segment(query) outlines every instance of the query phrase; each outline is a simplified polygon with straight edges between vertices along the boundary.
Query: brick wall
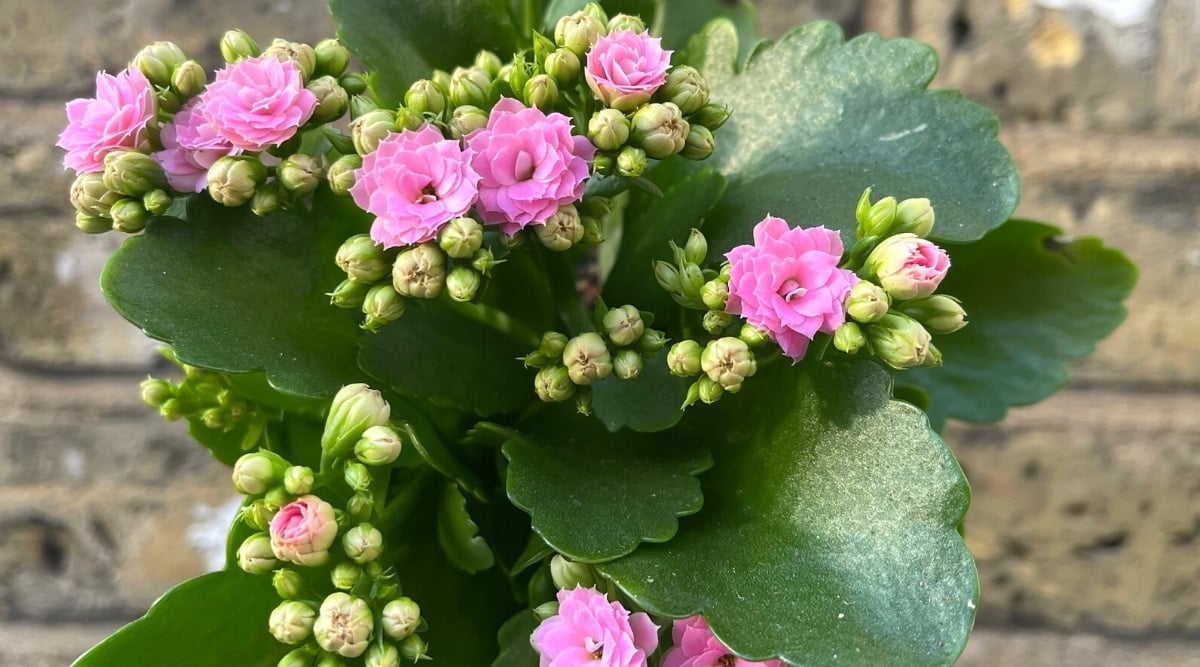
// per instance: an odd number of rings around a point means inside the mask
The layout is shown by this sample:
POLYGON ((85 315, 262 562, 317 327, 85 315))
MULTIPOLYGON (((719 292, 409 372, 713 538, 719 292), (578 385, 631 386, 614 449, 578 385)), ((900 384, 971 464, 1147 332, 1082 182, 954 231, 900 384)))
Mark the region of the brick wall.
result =
MULTIPOLYGON (((833 18, 853 33, 868 30, 930 41, 944 58, 936 85, 956 88, 999 113, 1026 186, 1019 215, 1061 223, 1070 233, 1097 233, 1128 252, 1143 268, 1128 322, 1088 360, 1077 364, 1070 388, 1040 406, 1015 411, 1002 426, 953 426, 947 434, 972 481, 975 497, 966 535, 979 563, 983 589, 978 631, 964 665, 1180 665, 1200 657, 1200 507, 1200 337, 1195 336, 1200 282, 1200 0, 763 0, 764 25, 773 28, 815 18, 833 18)), ((161 422, 137 400, 136 381, 159 365, 152 345, 112 312, 95 287, 100 268, 120 238, 83 236, 74 230, 55 140, 66 98, 91 94, 94 71, 119 68, 145 42, 166 38, 215 65, 215 38, 227 27, 314 41, 333 31, 323 3, 282 0, 32 2, 0 0, 0 416, 0 665, 61 666, 122 621, 136 617, 166 587, 203 569, 202 556, 188 545, 189 530, 230 498, 226 472, 185 439, 181 426, 161 422)))

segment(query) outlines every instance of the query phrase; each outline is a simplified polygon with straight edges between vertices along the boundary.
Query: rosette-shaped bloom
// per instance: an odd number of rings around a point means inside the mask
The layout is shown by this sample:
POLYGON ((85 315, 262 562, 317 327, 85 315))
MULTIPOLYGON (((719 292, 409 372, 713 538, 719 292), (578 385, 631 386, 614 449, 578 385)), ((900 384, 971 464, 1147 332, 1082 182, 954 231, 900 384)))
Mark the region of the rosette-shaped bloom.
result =
POLYGON ((534 632, 532 640, 540 655, 539 667, 646 667, 649 657, 658 646, 657 627, 645 613, 630 614, 619 602, 610 602, 605 595, 592 588, 578 588, 558 591, 559 615, 545 619, 534 632))
POLYGON ((837 232, 820 227, 790 229, 784 220, 769 215, 753 228, 754 244, 735 247, 726 255, 731 264, 727 312, 744 317, 750 324, 766 331, 794 361, 799 361, 804 355, 817 332, 832 333, 845 321, 845 301, 858 279, 851 271, 837 268, 844 248, 837 232))
POLYGON ((949 258, 945 251, 931 242, 912 233, 902 233, 886 238, 869 254, 864 266, 875 275, 883 289, 895 300, 906 300, 927 297, 934 293, 950 267, 949 258))
POLYGON ((216 130, 193 101, 182 108, 171 121, 162 127, 161 140, 165 150, 154 152, 151 156, 161 164, 171 187, 180 192, 201 192, 207 185, 208 170, 219 158, 240 153, 230 142, 217 134, 216 130))
POLYGON ((462 149, 458 141, 448 140, 431 124, 417 130, 391 134, 379 142, 377 149, 364 157, 362 167, 355 172, 355 184, 349 191, 356 204, 377 217, 371 228, 371 238, 386 248, 432 241, 448 221, 466 213, 476 200, 481 176, 471 164, 471 153, 462 149))
POLYGON ((703 617, 698 615, 674 621, 672 631, 673 647, 663 656, 662 667, 785 667, 781 660, 771 660, 760 662, 753 662, 734 656, 712 633, 703 617))
POLYGON ((328 557, 328 550, 334 543, 338 530, 333 508, 330 504, 313 495, 305 495, 281 508, 271 521, 269 527, 272 551, 278 559, 306 566, 318 566, 324 564, 328 557))
POLYGON ((317 95, 306 89, 301 71, 292 60, 282 61, 269 54, 232 63, 216 73, 214 80, 199 97, 199 107, 218 135, 228 141, 236 148, 247 151, 261 151, 290 139, 311 116, 317 104, 317 95))
POLYGON ((559 113, 546 114, 535 108, 526 108, 516 100, 504 97, 491 111, 487 126, 468 135, 466 144, 473 153, 472 166, 480 174, 478 211, 485 223, 500 224, 503 232, 511 235, 528 225, 544 223, 564 205, 572 203, 582 197, 595 148, 586 137, 571 135, 572 120, 559 113))
POLYGON ((661 39, 628 30, 617 30, 598 39, 587 55, 585 78, 590 88, 607 106, 627 112, 635 109, 650 100, 656 90, 664 84, 670 64, 671 51, 662 49, 661 39))
POLYGON ((63 166, 82 173, 103 171, 104 156, 115 150, 134 150, 146 148, 148 141, 148 127, 157 115, 157 103, 152 85, 138 69, 127 69, 114 76, 100 71, 96 78, 96 97, 75 99, 65 105, 69 124, 59 136, 57 145, 67 151, 63 166))

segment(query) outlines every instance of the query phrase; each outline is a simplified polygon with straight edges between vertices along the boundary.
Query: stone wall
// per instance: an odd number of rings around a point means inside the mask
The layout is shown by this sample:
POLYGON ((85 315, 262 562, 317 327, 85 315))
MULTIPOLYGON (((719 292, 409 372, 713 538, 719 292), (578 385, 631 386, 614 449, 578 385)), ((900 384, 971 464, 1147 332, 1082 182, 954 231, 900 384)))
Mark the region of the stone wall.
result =
MULTIPOLYGON (((870 30, 922 39, 938 47, 944 65, 934 87, 954 87, 996 111, 1025 181, 1021 216, 1055 221, 1071 234, 1098 234, 1127 251, 1143 269, 1127 323, 1089 359, 1077 364, 1070 388, 1037 407, 1015 410, 1003 425, 952 427, 946 435, 960 455, 975 492, 967 534, 982 576, 981 628, 962 663, 982 665, 1200 664, 1200 341, 1194 309, 1200 301, 1200 0, 762 0, 767 31, 813 18, 832 18, 852 33, 870 30)), ((81 3, 0 0, 0 325, 0 665, 61 666, 120 623, 139 615, 161 590, 204 569, 197 529, 229 500, 226 472, 186 440, 181 426, 163 423, 137 401, 136 382, 160 364, 151 345, 110 310, 95 286, 102 263, 120 239, 85 237, 73 229, 55 137, 63 123, 63 101, 91 93, 94 71, 119 69, 143 42, 168 38, 215 65, 215 39, 226 27, 241 26, 256 35, 315 40, 333 31, 323 4, 315 0, 214 0, 196 4, 161 0, 97 0, 81 3)))

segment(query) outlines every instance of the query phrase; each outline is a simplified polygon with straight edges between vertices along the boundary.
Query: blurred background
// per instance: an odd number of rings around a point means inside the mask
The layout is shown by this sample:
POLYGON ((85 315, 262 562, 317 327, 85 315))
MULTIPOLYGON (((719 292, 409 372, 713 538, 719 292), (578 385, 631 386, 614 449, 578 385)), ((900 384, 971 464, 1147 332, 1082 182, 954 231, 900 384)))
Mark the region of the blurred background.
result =
MULTIPOLYGON (((823 17, 840 22, 848 34, 871 31, 929 41, 942 56, 943 68, 933 87, 953 87, 996 112, 1025 182, 1019 216, 1052 221, 1071 234, 1098 234, 1133 257, 1143 270, 1127 323, 1088 360, 1075 364, 1071 386, 1037 407, 1014 410, 1004 425, 952 426, 945 435, 960 457, 975 490, 966 538, 979 563, 982 590, 977 629, 962 665, 1200 665, 1200 335, 1200 18, 1200 0, 758 0, 764 31, 771 37, 800 22, 823 17)), ((274 35, 312 43, 335 30, 320 0, 92 0, 88 3, 0 1, 0 665, 60 667, 125 621, 139 616, 161 591, 207 568, 203 543, 222 531, 232 493, 225 470, 187 441, 182 424, 166 424, 138 400, 137 382, 158 363, 153 345, 111 311, 96 287, 102 264, 121 239, 116 235, 88 237, 75 231, 56 136, 64 124, 64 101, 93 94, 96 70, 117 71, 146 42, 168 38, 210 66, 219 60, 215 42, 226 28, 241 26, 264 42, 274 35)))

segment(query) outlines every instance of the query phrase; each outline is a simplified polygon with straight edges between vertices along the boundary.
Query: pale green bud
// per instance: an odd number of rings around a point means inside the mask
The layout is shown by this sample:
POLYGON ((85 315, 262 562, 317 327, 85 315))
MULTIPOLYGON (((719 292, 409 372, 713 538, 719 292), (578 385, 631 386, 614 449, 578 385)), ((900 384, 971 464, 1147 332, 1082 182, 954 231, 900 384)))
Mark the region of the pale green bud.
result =
POLYGON ((833 344, 836 349, 851 355, 855 354, 865 346, 867 342, 866 336, 859 325, 853 322, 845 322, 834 331, 833 344))
POLYGON ((357 492, 365 492, 369 490, 372 479, 371 473, 365 465, 356 461, 352 461, 345 464, 343 472, 344 481, 351 489, 357 492))
POLYGON ((338 76, 339 84, 346 89, 347 93, 353 96, 362 94, 366 92, 369 86, 366 74, 362 72, 348 72, 338 76))
POLYGON ((139 69, 149 82, 158 88, 164 88, 171 85, 173 71, 186 60, 186 56, 179 46, 170 41, 158 41, 144 47, 138 52, 130 63, 131 68, 139 69))
POLYGON ((708 103, 709 95, 708 84, 702 75, 693 67, 684 65, 673 67, 669 72, 663 85, 654 93, 657 101, 674 103, 684 115, 698 112, 708 103))
POLYGON ((635 112, 631 121, 631 142, 643 148, 647 156, 651 158, 662 159, 680 152, 685 146, 690 129, 689 123, 684 119, 679 107, 672 103, 648 103, 635 112))
POLYGON ((349 63, 351 56, 350 51, 340 43, 338 39, 328 38, 317 43, 314 48, 316 60, 316 71, 334 77, 338 77, 342 75, 349 63))
POLYGON ((313 78, 305 87, 316 96, 317 104, 310 119, 316 123, 325 123, 342 117, 349 107, 350 97, 346 90, 340 85, 335 77, 328 75, 313 78))
POLYGON ((562 366, 555 365, 542 368, 536 375, 534 381, 535 391, 539 399, 545 402, 560 402, 565 401, 572 397, 576 390, 576 386, 571 380, 568 370, 562 366))
POLYGON ((428 645, 419 635, 413 634, 402 640, 399 646, 400 656, 405 660, 414 662, 418 662, 422 660, 433 660, 428 655, 428 645))
POLYGON ((317 614, 308 604, 295 600, 287 600, 280 604, 271 612, 268 624, 269 630, 273 637, 282 643, 293 645, 301 644, 311 637, 317 614))
POLYGON ((696 263, 687 262, 681 266, 680 281, 680 291, 687 299, 696 304, 701 304, 700 295, 703 286, 706 281, 704 277, 703 272, 696 263))
POLYGON ((149 377, 140 384, 141 400, 149 407, 158 408, 175 395, 175 390, 172 384, 164 380, 149 377))
POLYGON ((431 81, 445 94, 448 92, 451 78, 451 74, 445 70, 437 69, 433 69, 431 76, 431 81))
POLYGON ((298 43, 276 38, 264 52, 264 55, 272 56, 282 62, 292 61, 301 72, 303 78, 307 80, 315 73, 317 57, 314 48, 308 44, 298 43))
POLYGON ((654 354, 666 346, 667 339, 666 335, 663 331, 647 328, 637 343, 637 349, 642 355, 649 356, 654 354))
POLYGON ((555 599, 537 606, 532 611, 536 618, 543 621, 549 618, 559 615, 559 604, 555 599))
POLYGON ((921 324, 908 316, 896 313, 889 313, 875 323, 866 327, 866 333, 874 354, 894 369, 902 369, 920 366, 926 362, 931 342, 930 334, 921 324))
POLYGON ((539 74, 530 78, 523 87, 523 94, 525 102, 530 106, 546 111, 551 110, 557 104, 559 97, 558 87, 554 79, 546 74, 539 74))
POLYGON ((380 644, 372 643, 365 656, 364 667, 400 667, 401 661, 400 653, 397 647, 389 644, 380 644))
POLYGON ((395 430, 388 426, 379 425, 370 427, 364 432, 362 437, 356 444, 354 450, 356 458, 364 464, 375 466, 388 465, 394 462, 400 455, 402 448, 402 442, 395 430))
POLYGON ((381 624, 385 634, 395 640, 402 640, 410 635, 418 626, 421 620, 420 606, 409 597, 401 597, 388 602, 384 607, 381 614, 381 624))
POLYGON ((365 431, 372 426, 387 424, 390 416, 390 407, 379 392, 371 389, 365 384, 357 383, 342 387, 333 399, 329 414, 326 420, 321 442, 322 450, 331 456, 339 457, 351 448, 362 436, 365 431))
POLYGON ((246 453, 237 459, 232 470, 232 479, 234 487, 241 493, 248 495, 257 495, 262 494, 282 480, 283 473, 286 467, 286 462, 276 455, 265 451, 246 453))
POLYGON ((496 78, 499 74, 503 66, 503 63, 498 55, 490 51, 482 50, 476 54, 473 65, 486 73, 491 78, 496 78))
POLYGON ((257 217, 264 217, 280 209, 283 203, 280 193, 280 188, 277 183, 272 183, 264 184, 257 188, 250 202, 251 210, 257 217))
POLYGON ((695 161, 707 159, 715 149, 715 139, 709 129, 699 125, 692 125, 689 130, 684 147, 680 154, 683 158, 695 161))
POLYGON ((722 105, 709 103, 704 105, 697 111, 689 117, 689 122, 693 125, 699 125, 705 127, 711 131, 716 131, 728 120, 732 113, 730 109, 722 105))
POLYGON ((486 276, 490 276, 491 270, 504 260, 499 261, 495 260, 493 252, 488 248, 481 248, 473 255, 471 263, 471 267, 486 276))
POLYGON ((679 292, 681 288, 678 270, 675 266, 665 261, 659 260, 654 262, 653 268, 656 280, 662 289, 672 293, 679 292))
POLYGON ((348 591, 354 587, 363 575, 362 569, 358 564, 347 561, 343 561, 335 565, 331 572, 331 582, 334 587, 340 590, 348 591))
POLYGON ((770 337, 767 331, 746 322, 741 328, 738 337, 742 340, 752 349, 760 348, 770 341, 770 337))
POLYGON ((249 202, 254 196, 256 189, 267 179, 267 171, 259 159, 252 156, 225 156, 218 159, 210 168, 207 175, 209 194, 214 201, 228 207, 240 206, 249 202))
POLYGON ((195 60, 186 60, 175 69, 171 77, 171 87, 184 98, 190 98, 199 94, 205 87, 207 83, 207 75, 203 66, 195 60))
POLYGON ((465 105, 480 107, 488 106, 488 94, 492 82, 486 71, 476 67, 466 68, 459 67, 455 69, 450 79, 448 91, 450 104, 455 107, 465 105))
POLYGON ((361 94, 350 97, 348 103, 352 118, 356 119, 370 112, 380 109, 380 104, 370 94, 361 94))
POLYGON ((404 103, 406 107, 419 114, 427 114, 437 115, 442 113, 447 104, 447 91, 431 80, 423 79, 413 83, 405 94, 404 103))
POLYGON ((607 25, 609 33, 619 30, 624 30, 639 33, 644 33, 647 29, 643 21, 640 17, 622 13, 618 13, 609 19, 607 25))
POLYGON ((305 195, 315 190, 321 182, 323 172, 320 158, 315 156, 302 153, 296 153, 285 158, 277 167, 276 177, 279 183, 287 190, 298 195, 305 195))
POLYGON ((912 233, 923 238, 928 236, 934 226, 935 220, 934 210, 928 198, 912 198, 903 200, 897 205, 895 217, 896 226, 891 232, 896 233, 912 233))
POLYGON ((368 523, 362 523, 350 529, 343 537, 342 543, 344 551, 351 560, 360 564, 376 560, 382 551, 383 543, 383 535, 378 529, 368 523))
POLYGON ((701 367, 708 377, 731 393, 737 393, 745 379, 754 375, 758 369, 754 354, 746 343, 738 338, 724 337, 707 343, 701 355, 701 367))
POLYGON ((550 76, 561 86, 570 86, 577 80, 581 71, 581 62, 579 56, 569 49, 559 48, 547 56, 544 63, 545 72, 550 76))
POLYGON ((446 275, 446 292, 454 301, 463 302, 468 302, 475 298, 482 284, 482 276, 478 271, 466 266, 456 266, 446 275))
POLYGON ((150 216, 139 200, 129 199, 122 199, 114 204, 109 211, 112 228, 125 233, 134 233, 143 230, 150 216))
POLYGON ((335 290, 327 295, 331 297, 331 301, 332 305, 342 308, 359 308, 364 302, 366 296, 371 286, 367 284, 356 283, 347 279, 338 284, 335 290))
POLYGON ((313 630, 318 645, 326 651, 348 658, 357 658, 367 650, 374 628, 374 620, 372 612, 366 601, 343 592, 336 592, 327 596, 322 603, 313 630))
MULTIPOLYGON (((75 209, 79 212, 89 216, 100 217, 107 217, 112 205, 121 200, 121 195, 110 190, 103 182, 103 174, 96 172, 80 173, 73 182, 70 192, 70 200, 75 209)), ((111 221, 106 225, 111 229, 111 221)))
POLYGON ((684 259, 688 262, 699 264, 703 263, 707 256, 708 246, 706 238, 702 232, 698 229, 692 228, 689 233, 689 237, 685 243, 683 250, 684 259))
POLYGON ((898 205, 896 198, 890 196, 879 200, 870 206, 864 219, 859 220, 858 231, 859 238, 866 238, 874 236, 884 236, 890 233, 896 220, 897 209, 898 205))
POLYGON ((560 589, 570 590, 577 587, 588 588, 596 587, 598 580, 595 570, 589 564, 569 561, 560 554, 555 554, 550 561, 550 570, 553 583, 560 589))
POLYGON ((632 380, 637 378, 641 374, 644 364, 641 354, 635 350, 630 348, 626 348, 617 351, 613 356, 613 373, 619 378, 623 380, 632 380))
POLYGON ((240 568, 249 574, 262 575, 270 572, 277 566, 277 561, 271 546, 271 541, 268 533, 263 532, 251 536, 245 539, 237 550, 237 561, 240 568))
POLYGON ((483 228, 478 222, 469 217, 458 217, 450 220, 443 228, 439 234, 439 246, 450 258, 465 259, 470 257, 482 246, 483 234, 483 228))
POLYGON ((612 370, 611 356, 606 344, 601 336, 594 332, 586 332, 569 340, 563 351, 563 362, 567 369, 570 378, 575 384, 585 386, 608 376, 612 370))
POLYGON ((628 178, 636 178, 641 176, 649 166, 647 152, 640 148, 633 146, 625 146, 617 155, 616 163, 617 173, 622 176, 628 178))
POLYGON ((702 319, 702 326, 707 333, 714 335, 718 335, 725 331, 733 322, 733 316, 722 311, 714 310, 707 311, 702 319))
POLYGON ((318 657, 314 667, 347 667, 347 663, 341 656, 331 653, 321 653, 318 657))
POLYGON ((382 109, 377 109, 360 115, 350 123, 351 136, 356 150, 360 155, 366 155, 376 150, 380 141, 390 134, 396 131, 396 114, 390 110, 382 109))
POLYGON ((614 345, 621 346, 632 345, 641 337, 645 329, 645 324, 638 309, 632 305, 627 304, 610 310, 602 317, 602 325, 605 332, 614 345))
POLYGON ((249 525, 261 531, 265 531, 269 530, 269 525, 271 521, 277 513, 278 507, 272 505, 263 498, 254 501, 242 510, 242 515, 249 525))
POLYGON ((881 287, 868 280, 861 280, 852 288, 846 303, 847 314, 854 320, 861 323, 870 323, 875 322, 882 318, 889 310, 891 299, 881 287))
MULTIPOLYGON (((174 113, 180 110, 184 102, 182 96, 170 88, 163 88, 157 90, 156 98, 158 105, 160 111, 165 111, 169 113, 174 113)), ((150 129, 152 133, 158 130, 152 126, 150 129)))
POLYGON ((959 330, 966 326, 966 314, 958 299, 950 296, 937 294, 924 298, 906 302, 900 307, 901 312, 915 319, 923 324, 929 332, 936 334, 948 334, 959 330))
POLYGON ((104 159, 103 184, 111 191, 131 197, 141 197, 152 190, 166 188, 168 184, 161 165, 148 155, 134 150, 109 152, 104 159))
POLYGON ((446 255, 435 243, 426 243, 401 251, 394 262, 392 274, 394 287, 402 295, 415 298, 433 299, 439 295, 444 287, 446 275, 446 255))
POLYGON ((599 2, 588 2, 583 9, 583 13, 595 19, 606 26, 609 20, 608 16, 602 7, 599 2))
POLYGON ((143 196, 142 203, 145 209, 152 215, 164 215, 173 202, 173 197, 166 191, 162 189, 157 189, 149 192, 143 196))
POLYGON ((544 224, 532 226, 534 233, 542 244, 547 248, 554 251, 566 251, 584 239, 584 230, 579 213, 574 205, 567 204, 562 206, 546 220, 544 224))
POLYGON ((616 168, 616 160, 613 155, 600 152, 596 154, 593 158, 591 166, 594 173, 605 175, 611 175, 616 168))
POLYGON ((486 127, 488 119, 488 113, 479 108, 469 105, 462 105, 454 109, 447 124, 453 138, 459 139, 475 131, 486 127))
POLYGON ((297 496, 308 494, 312 489, 315 483, 315 478, 313 470, 306 466, 290 466, 284 470, 283 483, 285 489, 289 494, 297 496))
POLYGON ((555 42, 558 46, 566 48, 582 58, 590 49, 600 37, 607 34, 607 28, 604 22, 600 21, 596 17, 581 11, 568 16, 562 17, 557 23, 555 29, 555 42))
POLYGON ((335 262, 347 275, 348 279, 353 282, 367 284, 373 283, 383 278, 387 275, 389 267, 384 249, 373 241, 368 234, 358 234, 347 238, 339 248, 335 257, 335 262))
POLYGON ((258 56, 260 52, 259 46, 244 30, 237 29, 227 31, 223 36, 220 42, 220 50, 225 62, 232 63, 242 59, 258 56))
POLYGON ((276 667, 313 667, 313 653, 307 648, 302 647, 293 650, 286 654, 276 665, 276 667))
POLYGON ((934 344, 930 343, 926 354, 921 366, 924 367, 937 367, 942 365, 943 361, 943 357, 941 352, 934 344))
MULTIPOLYGON (((326 171, 326 177, 333 193, 342 196, 349 196, 349 191, 353 186, 356 180, 355 173, 362 165, 362 158, 358 155, 344 155, 333 162, 326 171)), ((357 151, 359 145, 355 144, 357 151)))
POLYGON ((589 119, 588 128, 588 137, 596 147, 602 150, 617 150, 628 141, 630 133, 630 122, 622 112, 615 109, 604 108, 598 111, 589 119))
POLYGON ((667 359, 668 368, 671 374, 680 377, 690 377, 699 374, 702 369, 701 363, 702 349, 696 340, 686 339, 672 345, 668 352, 667 359))
POLYGON ((702 401, 706 404, 712 404, 719 400, 725 392, 725 388, 717 382, 706 376, 701 376, 694 385, 697 389, 696 394, 698 399, 702 401))
POLYGON ((292 569, 284 568, 275 571, 272 578, 272 585, 278 595, 285 600, 294 600, 303 597, 305 593, 303 578, 298 572, 292 569))
POLYGON ((367 331, 377 331, 385 325, 400 318, 406 312, 406 301, 395 289, 392 285, 385 283, 372 286, 367 292, 362 303, 361 309, 365 316, 362 326, 367 331))
POLYGON ((564 334, 553 331, 548 331, 543 334, 539 344, 538 351, 547 358, 552 359, 560 359, 563 352, 568 341, 568 337, 564 334))

